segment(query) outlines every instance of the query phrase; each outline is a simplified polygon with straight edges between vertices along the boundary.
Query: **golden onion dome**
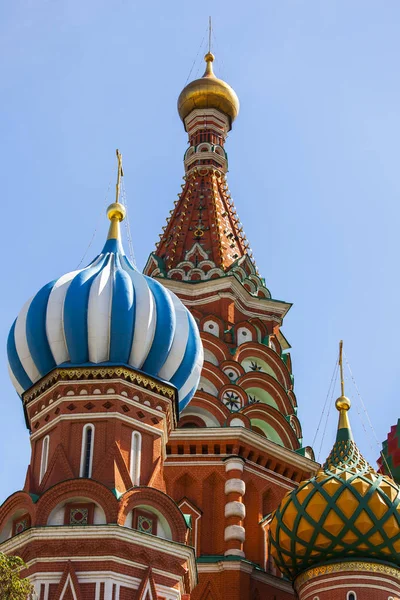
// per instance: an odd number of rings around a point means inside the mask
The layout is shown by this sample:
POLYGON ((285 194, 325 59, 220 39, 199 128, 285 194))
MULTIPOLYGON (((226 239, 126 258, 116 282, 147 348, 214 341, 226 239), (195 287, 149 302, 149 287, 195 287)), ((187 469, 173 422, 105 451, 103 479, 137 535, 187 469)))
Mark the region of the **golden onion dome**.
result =
POLYGON ((393 480, 376 472, 362 456, 353 439, 347 413, 351 402, 343 396, 335 403, 340 415, 336 442, 326 462, 313 478, 300 483, 297 489, 286 494, 273 516, 270 526, 271 552, 279 569, 292 580, 310 567, 337 560, 374 559, 400 565, 400 489, 393 480))
POLYGON ((230 122, 230 126, 239 113, 239 100, 235 92, 230 85, 215 76, 212 65, 215 56, 210 52, 205 55, 206 67, 205 73, 202 77, 191 82, 183 89, 178 99, 178 111, 182 122, 194 109, 216 109, 227 115, 230 122))

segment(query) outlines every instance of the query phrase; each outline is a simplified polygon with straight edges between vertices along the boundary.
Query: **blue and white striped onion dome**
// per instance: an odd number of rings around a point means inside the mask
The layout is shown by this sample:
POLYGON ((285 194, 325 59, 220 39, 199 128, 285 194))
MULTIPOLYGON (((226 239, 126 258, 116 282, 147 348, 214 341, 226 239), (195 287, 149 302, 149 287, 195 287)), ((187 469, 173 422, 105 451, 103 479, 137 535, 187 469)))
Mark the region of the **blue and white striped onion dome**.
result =
POLYGON ((10 376, 19 396, 56 367, 104 365, 126 365, 172 384, 178 389, 180 411, 188 404, 197 388, 203 363, 203 349, 197 325, 193 317, 177 296, 155 280, 140 273, 125 255, 120 239, 119 223, 125 216, 124 206, 114 202, 107 211, 111 221, 108 239, 101 253, 85 268, 68 273, 42 287, 37 294, 25 304, 10 330, 7 347, 10 376))

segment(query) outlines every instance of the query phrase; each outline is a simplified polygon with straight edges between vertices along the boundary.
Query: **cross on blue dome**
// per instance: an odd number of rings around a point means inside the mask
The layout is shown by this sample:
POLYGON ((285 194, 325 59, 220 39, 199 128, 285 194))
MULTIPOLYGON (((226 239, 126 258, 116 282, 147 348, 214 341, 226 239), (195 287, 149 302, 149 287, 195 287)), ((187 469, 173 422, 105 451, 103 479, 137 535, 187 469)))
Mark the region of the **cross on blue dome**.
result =
POLYGON ((176 295, 155 280, 140 273, 123 252, 120 234, 120 222, 125 218, 125 207, 118 202, 119 187, 117 182, 117 201, 108 208, 108 216, 111 222, 108 238, 101 253, 85 268, 68 273, 42 287, 37 294, 25 304, 10 330, 7 347, 10 376, 15 388, 20 395, 56 367, 103 365, 126 365, 172 384, 178 389, 179 407, 181 411, 189 402, 197 388, 203 363, 203 350, 197 325, 191 314, 176 295))

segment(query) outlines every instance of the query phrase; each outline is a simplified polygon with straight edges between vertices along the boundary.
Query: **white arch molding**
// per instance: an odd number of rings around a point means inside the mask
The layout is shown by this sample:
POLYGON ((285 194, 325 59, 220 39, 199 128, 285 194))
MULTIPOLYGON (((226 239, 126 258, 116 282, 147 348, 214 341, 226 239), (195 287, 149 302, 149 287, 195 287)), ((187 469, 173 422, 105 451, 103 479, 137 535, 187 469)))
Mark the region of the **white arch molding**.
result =
POLYGON ((142 438, 141 434, 137 431, 133 431, 131 439, 130 469, 130 474, 133 485, 137 486, 140 485, 141 457, 142 438))
POLYGON ((40 471, 39 484, 41 483, 44 476, 47 470, 48 465, 49 445, 49 435, 46 435, 43 440, 42 445, 41 454, 40 471))
POLYGON ((93 424, 89 423, 84 426, 82 432, 81 458, 80 465, 80 477, 90 478, 92 474, 93 456, 94 445, 95 429, 93 424))

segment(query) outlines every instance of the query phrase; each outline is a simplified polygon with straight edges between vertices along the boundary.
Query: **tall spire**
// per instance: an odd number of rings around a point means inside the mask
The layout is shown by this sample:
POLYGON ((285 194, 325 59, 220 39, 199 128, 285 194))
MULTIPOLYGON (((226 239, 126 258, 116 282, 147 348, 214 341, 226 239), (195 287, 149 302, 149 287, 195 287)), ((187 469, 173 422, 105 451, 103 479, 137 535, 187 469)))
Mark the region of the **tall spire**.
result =
POLYGON ((154 254, 152 263, 146 266, 145 273, 155 275, 160 269, 164 276, 171 272, 174 278, 187 278, 187 270, 192 266, 197 272, 192 275, 200 279, 222 276, 239 261, 247 257, 250 263, 245 270, 248 275, 256 275, 256 268, 252 261, 252 254, 229 192, 226 176, 228 169, 228 158, 225 148, 226 137, 239 110, 239 100, 233 89, 225 82, 216 77, 213 70, 214 56, 211 51, 212 22, 209 18, 209 50, 205 57, 206 67, 203 77, 189 83, 180 94, 178 101, 178 110, 188 134, 189 147, 184 154, 185 181, 161 235, 154 254), (202 275, 201 270, 208 275, 202 275))

